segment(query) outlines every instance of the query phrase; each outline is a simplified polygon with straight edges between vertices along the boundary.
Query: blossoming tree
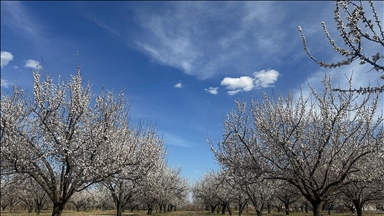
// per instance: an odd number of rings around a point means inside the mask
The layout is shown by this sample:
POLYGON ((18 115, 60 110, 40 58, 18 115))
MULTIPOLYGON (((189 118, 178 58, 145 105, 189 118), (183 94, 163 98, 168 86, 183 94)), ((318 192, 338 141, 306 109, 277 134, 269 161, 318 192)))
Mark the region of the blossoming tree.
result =
POLYGON ((129 113, 129 108, 122 92, 116 98, 113 92, 103 91, 93 99, 90 83, 84 87, 79 67, 76 75, 71 75, 70 81, 64 82, 59 80, 57 85, 53 83, 53 78, 46 74, 42 81, 39 71, 33 72, 34 81, 33 86, 33 97, 15 86, 12 94, 4 96, 1 101, 1 147, 2 169, 11 172, 28 174, 41 186, 53 203, 52 216, 60 216, 65 206, 75 192, 81 191, 96 183, 100 182, 111 176, 118 174, 126 175, 124 167, 136 165, 135 155, 139 146, 135 131, 129 125, 128 117, 129 113))
MULTIPOLYGON (((378 156, 383 157, 384 140, 383 115, 378 113, 379 93, 369 92, 363 96, 352 92, 333 92, 329 76, 323 80, 325 91, 321 94, 312 89, 311 95, 306 97, 302 94, 296 99, 291 91, 287 96, 281 95, 271 98, 267 95, 260 101, 251 101, 250 109, 246 107, 246 103, 237 101, 237 109, 229 114, 225 122, 225 132, 223 142, 217 142, 217 147, 211 145, 216 158, 222 166, 232 170, 243 170, 261 175, 266 179, 279 179, 291 184, 312 204, 314 216, 321 216, 323 205, 334 192, 352 183, 352 175, 363 174, 362 167, 368 158, 378 156)), ((383 174, 382 169, 375 172, 383 174)), ((363 166, 372 166, 369 163, 363 166)), ((361 179, 366 176, 360 175, 361 179)))

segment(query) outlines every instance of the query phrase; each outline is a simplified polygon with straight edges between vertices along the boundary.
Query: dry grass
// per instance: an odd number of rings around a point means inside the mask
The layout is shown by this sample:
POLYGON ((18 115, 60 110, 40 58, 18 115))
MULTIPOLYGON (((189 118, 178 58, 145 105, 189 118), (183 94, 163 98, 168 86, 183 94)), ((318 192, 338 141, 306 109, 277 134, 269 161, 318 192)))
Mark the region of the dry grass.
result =
MULTIPOLYGON (((157 213, 152 213, 152 216, 209 216, 207 215, 214 216, 218 216, 222 214, 210 213, 206 211, 175 211, 177 212, 157 213)), ((117 213, 113 210, 107 210, 103 211, 99 210, 94 211, 85 211, 87 212, 82 211, 78 212, 74 211, 64 211, 62 216, 113 216, 117 213)), ((4 211, 5 212, 0 211, 0 216, 30 216, 37 215, 34 213, 27 213, 24 211, 16 211, 12 212, 4 211)), ((123 216, 147 216, 145 211, 135 212, 123 212, 123 216)), ((378 213, 380 212, 364 212, 362 216, 384 216, 384 212, 378 213)), ((331 216, 356 216, 356 214, 346 213, 331 213, 331 216)), ((291 213, 290 216, 312 216, 312 213, 291 213)), ((263 216, 285 216, 285 213, 277 213, 275 212, 270 214, 264 213, 263 216)), ((50 216, 52 211, 45 210, 47 211, 42 211, 41 216, 50 216)), ((242 216, 254 216, 257 214, 254 212, 247 213, 243 213, 242 216)), ((239 215, 237 212, 233 212, 233 216, 239 215)), ((327 212, 323 212, 324 216, 327 216, 327 212)), ((225 214, 228 215, 228 212, 225 214)))

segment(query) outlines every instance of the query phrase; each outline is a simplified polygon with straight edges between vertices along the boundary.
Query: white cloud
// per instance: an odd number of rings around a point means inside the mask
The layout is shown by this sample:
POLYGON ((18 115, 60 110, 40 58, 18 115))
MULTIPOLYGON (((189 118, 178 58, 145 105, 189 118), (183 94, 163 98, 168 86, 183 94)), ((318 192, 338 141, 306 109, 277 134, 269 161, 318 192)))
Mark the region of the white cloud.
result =
POLYGON ((12 61, 14 56, 9 52, 7 51, 1 51, 1 68, 2 68, 7 65, 10 61, 12 61))
POLYGON ((253 89, 272 87, 273 86, 272 84, 276 82, 280 74, 275 70, 271 69, 272 70, 263 70, 258 72, 254 72, 253 75, 255 77, 243 76, 239 78, 226 77, 221 81, 221 85, 226 87, 229 91, 227 92, 229 95, 233 95, 244 91, 250 91, 253 89))
POLYGON ((15 66, 12 68, 17 69, 18 69, 18 66, 15 66))
POLYGON ((182 88, 183 86, 181 82, 179 82, 173 86, 175 87, 173 88, 182 88))
POLYGON ((224 86, 226 86, 227 89, 229 89, 228 94, 231 95, 237 94, 238 92, 245 91, 249 91, 253 89, 254 87, 254 82, 253 78, 247 76, 243 76, 239 78, 236 78, 226 77, 221 81, 221 85, 224 86))
POLYGON ((37 61, 32 59, 29 59, 24 61, 25 63, 24 67, 25 67, 33 69, 36 69, 36 67, 41 68, 43 67, 41 66, 40 62, 37 61))
POLYGON ((211 94, 217 95, 218 93, 218 88, 220 87, 210 87, 204 90, 211 94))
POLYGON ((261 87, 264 88, 273 86, 271 84, 275 83, 280 74, 275 70, 271 69, 273 70, 267 70, 269 71, 263 70, 258 72, 254 72, 254 74, 253 74, 256 79, 256 81, 255 82, 257 87, 261 87))
POLYGON ((8 88, 9 88, 11 84, 6 80, 5 79, 1 79, 1 87, 8 88))

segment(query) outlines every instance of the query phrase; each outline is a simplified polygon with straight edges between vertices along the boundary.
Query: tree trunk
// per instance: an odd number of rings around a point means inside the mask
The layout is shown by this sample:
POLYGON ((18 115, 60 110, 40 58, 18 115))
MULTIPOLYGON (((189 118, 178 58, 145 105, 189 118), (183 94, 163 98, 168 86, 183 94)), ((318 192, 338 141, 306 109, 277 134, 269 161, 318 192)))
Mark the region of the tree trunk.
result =
POLYGON ((53 210, 51 216, 61 216, 64 209, 65 203, 54 203, 53 208, 53 210))
POLYGON ((43 209, 45 202, 43 201, 36 201, 35 199, 36 204, 36 208, 35 211, 37 215, 40 215, 42 209, 43 209))
POLYGON ((244 204, 240 203, 239 205, 239 209, 238 207, 239 212, 239 216, 241 216, 243 211, 244 210, 246 205, 247 205, 247 202, 243 203, 244 204))
POLYGON ((8 205, 7 203, 7 205, 3 205, 1 206, 3 211, 5 211, 5 210, 8 205))
POLYGON ((222 209, 222 214, 225 214, 226 204, 223 204, 222 209))
POLYGON ((118 209, 117 207, 117 216, 122 216, 123 208, 122 210, 121 205, 118 209))
POLYGON ((279 214, 282 208, 279 206, 275 207, 277 208, 277 211, 279 214))
POLYGON ((211 213, 214 213, 215 209, 217 205, 210 205, 211 209, 211 213))
POLYGON ((148 209, 147 214, 150 215, 152 214, 153 208, 152 210, 152 205, 150 204, 146 205, 148 206, 148 209))
POLYGON ((353 201, 356 211, 357 215, 358 216, 362 216, 362 213, 363 203, 358 201, 359 200, 357 200, 353 201))
POLYGON ((116 214, 118 216, 122 216, 123 208, 123 203, 122 205, 123 199, 123 193, 121 190, 117 195, 117 193, 113 191, 111 194, 117 211, 116 214))
POLYGON ((225 206, 227 206, 227 208, 229 215, 232 215, 232 213, 229 203, 225 206))
POLYGON ((267 213, 270 214, 271 212, 271 205, 269 201, 267 204, 267 213))
POLYGON ((28 213, 32 213, 33 209, 33 205, 28 205, 28 213))
POLYGON ((288 215, 290 214, 289 207, 289 203, 285 202, 284 204, 285 208, 285 214, 288 215))
POLYGON ((313 209, 312 208, 313 214, 313 216, 322 216, 323 203, 321 202, 319 203, 312 203, 312 207, 313 209))

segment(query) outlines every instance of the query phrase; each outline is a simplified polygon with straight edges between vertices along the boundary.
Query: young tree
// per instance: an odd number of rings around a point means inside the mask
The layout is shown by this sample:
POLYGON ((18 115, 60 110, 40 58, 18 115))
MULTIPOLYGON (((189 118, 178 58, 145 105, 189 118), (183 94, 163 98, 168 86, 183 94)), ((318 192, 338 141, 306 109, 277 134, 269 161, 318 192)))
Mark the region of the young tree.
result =
MULTIPOLYGON (((334 63, 319 61, 313 56, 310 53, 307 47, 306 40, 302 28, 298 25, 298 29, 301 35, 305 52, 309 57, 311 59, 322 67, 334 68, 350 64, 354 61, 359 60, 361 65, 367 63, 373 66, 373 69, 382 74, 380 78, 384 79, 384 68, 383 61, 384 57, 383 53, 384 43, 384 30, 382 27, 380 19, 383 16, 379 16, 372 0, 369 0, 369 6, 372 12, 373 20, 367 16, 367 12, 363 6, 363 1, 356 2, 349 0, 336 0, 336 8, 334 11, 334 19, 337 25, 337 29, 340 33, 340 37, 347 48, 339 47, 331 37, 329 32, 324 22, 321 23, 324 31, 333 49, 345 58, 344 60, 334 63), (364 53, 363 48, 368 45, 364 43, 370 43, 379 49, 373 51, 377 53, 364 53), (344 12, 346 15, 345 19, 349 22, 345 26, 340 14, 344 12)), ((360 93, 375 92, 384 92, 384 86, 380 86, 378 87, 368 87, 357 89, 349 89, 349 91, 355 91, 360 93)), ((340 87, 333 90, 341 91, 340 87)))
MULTIPOLYGON (((215 156, 222 166, 232 169, 243 169, 261 175, 265 175, 265 179, 280 179, 292 184, 312 204, 314 216, 320 216, 325 202, 335 191, 351 183, 348 177, 352 175, 361 173, 359 166, 365 159, 381 153, 384 146, 384 135, 382 115, 378 114, 379 93, 369 93, 365 95, 359 95, 354 92, 333 92, 330 77, 324 77, 324 93, 320 94, 312 88, 312 94, 306 98, 302 94, 296 100, 292 91, 288 96, 280 95, 276 98, 270 98, 266 93, 261 101, 252 101, 249 111, 244 103, 237 101, 237 110, 230 113, 225 121, 225 132, 223 141, 217 143, 217 150, 211 145, 215 156)), ((382 169, 376 171, 382 173, 382 169)))
POLYGON ((120 173, 124 174, 123 167, 131 166, 136 162, 132 160, 138 146, 134 131, 129 127, 128 116, 130 111, 122 92, 116 98, 112 92, 101 92, 93 103, 90 83, 84 87, 79 67, 76 75, 71 75, 71 79, 67 82, 59 82, 55 85, 52 78, 47 74, 41 82, 41 74, 37 71, 33 72, 34 81, 33 86, 33 98, 22 90, 15 86, 12 95, 4 96, 1 101, 1 150, 2 166, 17 173, 23 173, 32 177, 44 190, 53 203, 52 216, 60 216, 65 206, 73 194, 83 190, 96 183, 100 182, 113 175, 120 173))

